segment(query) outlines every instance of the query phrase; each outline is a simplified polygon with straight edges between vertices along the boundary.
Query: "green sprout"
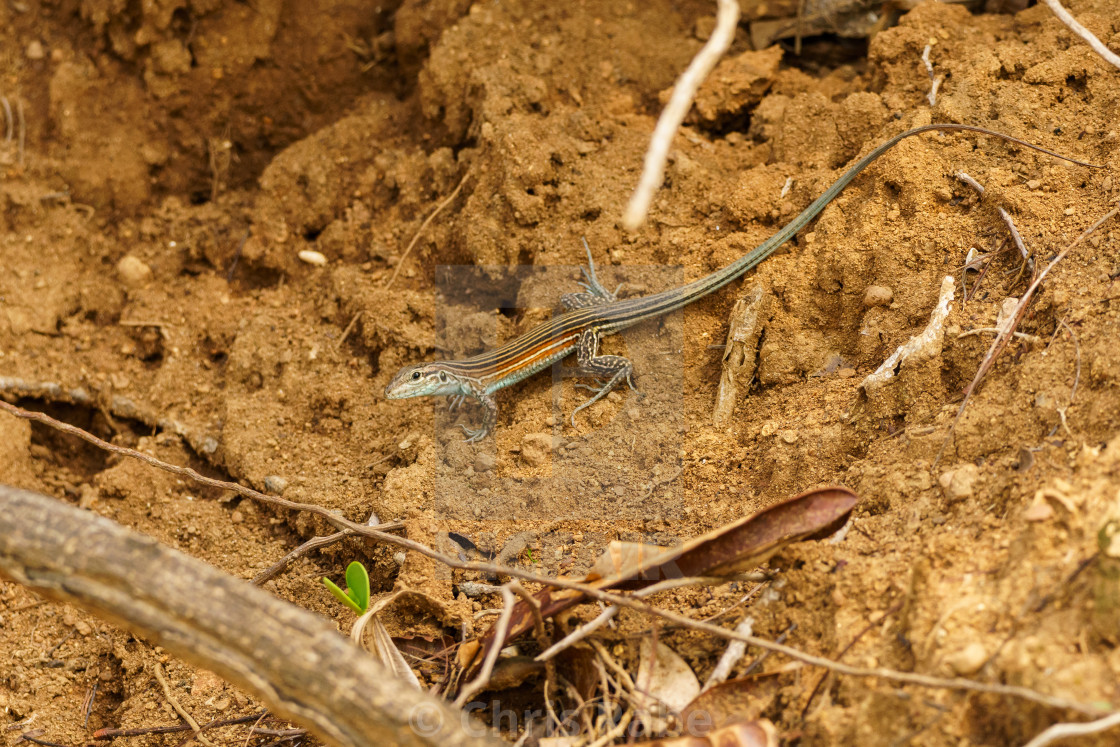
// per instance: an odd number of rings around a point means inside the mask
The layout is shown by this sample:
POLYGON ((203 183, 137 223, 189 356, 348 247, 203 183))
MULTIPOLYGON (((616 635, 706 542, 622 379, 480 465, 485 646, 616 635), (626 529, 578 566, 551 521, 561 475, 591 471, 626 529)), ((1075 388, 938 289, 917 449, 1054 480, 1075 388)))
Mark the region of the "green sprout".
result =
POLYGON ((348 588, 344 591, 326 577, 322 578, 323 583, 340 602, 349 607, 359 615, 364 613, 368 609, 370 597, 370 588, 368 572, 362 563, 355 561, 348 565, 345 575, 346 583, 348 588))

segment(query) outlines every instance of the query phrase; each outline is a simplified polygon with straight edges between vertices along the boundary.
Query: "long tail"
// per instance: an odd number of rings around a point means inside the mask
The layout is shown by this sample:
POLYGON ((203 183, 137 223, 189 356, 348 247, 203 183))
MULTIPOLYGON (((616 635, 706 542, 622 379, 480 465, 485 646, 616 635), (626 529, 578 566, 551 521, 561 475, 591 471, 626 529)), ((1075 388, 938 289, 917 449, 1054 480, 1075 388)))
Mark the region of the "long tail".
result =
POLYGON ((1094 168, 1103 167, 1066 156, 1006 134, 970 125, 945 123, 924 125, 901 133, 884 142, 852 166, 803 211, 773 235, 742 257, 723 268, 682 288, 681 297, 690 301, 701 295, 713 292, 739 277, 764 260, 811 221, 863 170, 902 140, 926 132, 938 130, 959 130, 979 133, 995 137, 1078 165, 1094 168))

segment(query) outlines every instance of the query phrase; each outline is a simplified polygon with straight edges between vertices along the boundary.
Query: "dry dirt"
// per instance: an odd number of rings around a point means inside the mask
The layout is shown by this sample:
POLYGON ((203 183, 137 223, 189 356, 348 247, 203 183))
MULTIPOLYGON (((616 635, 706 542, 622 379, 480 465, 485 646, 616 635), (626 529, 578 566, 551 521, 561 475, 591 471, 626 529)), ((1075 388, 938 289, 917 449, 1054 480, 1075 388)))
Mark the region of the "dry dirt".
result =
MULTIPOLYGON (((993 263, 971 301, 960 300, 966 253, 999 248, 1008 235, 996 209, 1008 210, 1041 267, 1120 198, 1120 76, 1039 5, 1014 14, 972 15, 962 7, 925 2, 864 44, 821 37, 801 49, 751 53, 745 28, 679 136, 647 226, 629 234, 619 224, 664 95, 712 26, 712 2, 365 2, 16 0, 0 4, 0 93, 12 107, 13 137, 0 141, 0 386, 5 397, 166 459, 259 487, 285 485, 284 497, 336 508, 352 519, 405 520, 407 536, 455 553, 449 531, 542 573, 580 572, 610 539, 676 543, 816 485, 841 482, 863 497, 844 541, 797 544, 770 561, 781 573, 764 594, 718 618, 727 627, 750 614, 757 634, 774 638, 792 625, 790 645, 851 663, 1022 685, 1086 702, 1120 703, 1120 560, 1098 550, 1098 534, 1120 516, 1120 221, 1107 224, 1052 272, 1020 328, 1039 339, 1013 342, 969 405, 939 463, 934 460, 992 335, 957 335, 994 324, 1001 304, 1027 287, 1012 249, 993 263), (869 169, 806 231, 739 284, 603 344, 634 359, 644 399, 624 389, 568 421, 582 393, 560 372, 535 376, 498 394, 501 413, 493 439, 466 445, 454 423, 475 423, 473 405, 450 415, 442 402, 384 400, 385 383, 405 363, 476 351, 538 323, 577 282, 585 236, 608 286, 625 281, 624 295, 658 290, 706 274, 755 246, 823 191, 845 165, 893 133, 934 120, 984 125, 1104 166, 1092 171, 977 135, 931 134, 907 140, 869 169), (771 297, 755 380, 726 429, 710 424, 733 301, 756 283, 771 297), (863 399, 858 382, 927 322, 947 273, 959 288, 940 353, 901 365, 897 381, 863 399), (422 222, 466 177, 462 190, 402 258, 422 222), (926 44, 942 86, 932 109, 921 54, 926 44), (983 201, 953 175, 962 169, 988 187, 983 201), (321 252, 325 267, 301 262, 300 250, 321 252)), ((0 581, 0 734, 7 745, 32 728, 54 743, 80 745, 97 729, 176 723, 151 669, 164 660, 179 700, 200 722, 252 712, 249 697, 93 617, 0 581)), ((137 529, 247 579, 326 526, 307 516, 276 513, 0 415, 0 481, 46 492, 137 529)), ((789 744, 1017 744, 1069 714, 1010 699, 830 676, 811 699, 820 672, 798 670, 763 709, 789 744)), ((301 560, 266 588, 347 628, 352 620, 319 583, 356 558, 370 566, 375 592, 419 588, 441 604, 388 619, 394 635, 477 633, 500 599, 461 594, 463 575, 387 547, 352 541, 301 560)), ((700 618, 728 610, 744 589, 727 585, 655 597, 655 603, 700 618)), ((1120 11, 1114 0, 1071 0, 1071 10, 1114 50, 1120 50, 1120 11)), ((725 644, 690 632, 661 632, 704 679, 725 644)), ((608 642, 630 668, 650 622, 624 614, 608 642)), ((530 681, 516 698, 539 706, 541 681, 530 681)), ((176 735, 130 739, 131 745, 178 744, 176 735)), ((244 730, 215 734, 223 745, 244 741, 244 730)))

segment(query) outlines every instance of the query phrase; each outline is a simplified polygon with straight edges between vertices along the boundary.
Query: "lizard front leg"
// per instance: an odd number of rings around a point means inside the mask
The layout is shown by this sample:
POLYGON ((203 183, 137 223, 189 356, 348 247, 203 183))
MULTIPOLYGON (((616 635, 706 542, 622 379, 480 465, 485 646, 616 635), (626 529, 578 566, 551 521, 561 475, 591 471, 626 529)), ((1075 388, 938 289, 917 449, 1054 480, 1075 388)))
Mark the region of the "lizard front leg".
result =
POLYGON ((466 395, 478 401, 484 409, 483 420, 480 428, 472 429, 459 423, 467 437, 465 442, 470 443, 479 441, 486 437, 496 424, 497 416, 497 406, 494 397, 481 391, 477 391, 466 395))

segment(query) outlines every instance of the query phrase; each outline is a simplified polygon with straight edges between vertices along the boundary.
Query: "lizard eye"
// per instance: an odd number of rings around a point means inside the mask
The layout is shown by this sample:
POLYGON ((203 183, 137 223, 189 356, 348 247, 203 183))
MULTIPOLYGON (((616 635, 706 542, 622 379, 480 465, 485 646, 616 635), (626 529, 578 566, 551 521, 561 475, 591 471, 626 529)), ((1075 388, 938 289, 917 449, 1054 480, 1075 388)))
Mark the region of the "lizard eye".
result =
POLYGON ((414 371, 411 377, 412 380, 416 381, 420 379, 421 375, 419 371, 414 371))
POLYGON ((448 380, 446 372, 441 371, 439 374, 439 379, 440 377, 441 382, 445 382, 448 380))

